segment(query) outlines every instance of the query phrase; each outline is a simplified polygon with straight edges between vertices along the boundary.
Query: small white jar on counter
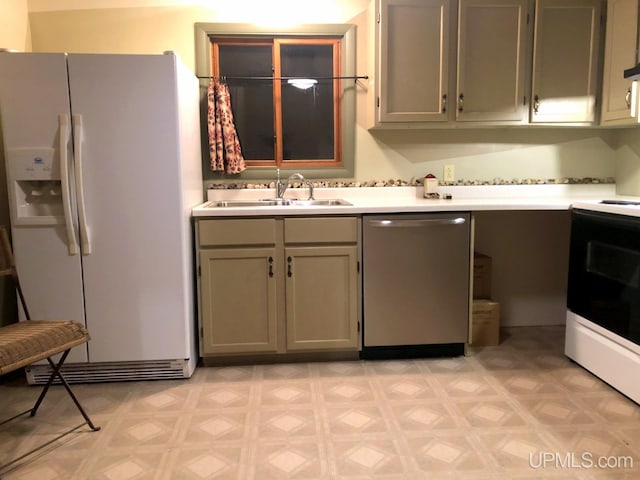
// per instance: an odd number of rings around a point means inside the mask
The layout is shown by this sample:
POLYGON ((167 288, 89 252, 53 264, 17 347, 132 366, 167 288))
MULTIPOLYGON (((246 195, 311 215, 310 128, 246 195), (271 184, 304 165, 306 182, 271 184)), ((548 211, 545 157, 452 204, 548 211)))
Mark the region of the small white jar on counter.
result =
POLYGON ((439 198, 438 189, 439 183, 437 178, 431 174, 424 177, 424 198, 439 198))

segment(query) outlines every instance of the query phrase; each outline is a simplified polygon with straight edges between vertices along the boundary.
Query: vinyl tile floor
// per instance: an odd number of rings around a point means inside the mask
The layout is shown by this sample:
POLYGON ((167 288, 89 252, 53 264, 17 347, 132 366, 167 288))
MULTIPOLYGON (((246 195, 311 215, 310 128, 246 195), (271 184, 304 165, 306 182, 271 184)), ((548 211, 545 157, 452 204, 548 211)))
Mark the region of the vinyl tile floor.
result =
MULTIPOLYGON (((563 327, 523 327, 504 329, 500 346, 471 349, 468 356, 451 358, 285 364, 198 368, 190 380, 129 382, 75 385, 74 390, 101 431, 91 433, 86 426, 54 443, 50 447, 0 473, 2 480, 30 480, 237 479, 241 480, 332 479, 438 480, 539 479, 640 479, 640 407, 563 356, 563 327)), ((0 464, 82 420, 61 386, 53 387, 37 415, 0 426, 0 464)), ((0 382, 0 418, 29 408, 39 393, 19 376, 0 382)))

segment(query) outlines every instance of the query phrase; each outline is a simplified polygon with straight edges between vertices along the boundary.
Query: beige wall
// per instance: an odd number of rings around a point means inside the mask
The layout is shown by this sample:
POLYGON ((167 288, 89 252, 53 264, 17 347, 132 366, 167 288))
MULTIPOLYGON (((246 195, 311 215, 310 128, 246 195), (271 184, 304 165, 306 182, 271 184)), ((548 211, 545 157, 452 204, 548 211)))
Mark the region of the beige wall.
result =
POLYGON ((551 325, 564 324, 566 313, 566 287, 568 272, 568 263, 570 232, 570 213, 566 211, 487 211, 474 213, 475 221, 475 250, 492 257, 491 299, 500 303, 500 326, 551 325))
POLYGON ((640 127, 629 129, 621 130, 618 135, 615 153, 616 165, 617 193, 625 195, 640 195, 640 127))
POLYGON ((218 0, 205 7, 205 2, 191 2, 169 1, 121 0, 117 2, 97 1, 87 3, 76 0, 30 0, 33 51, 157 53, 167 50, 175 50, 191 68, 194 63, 194 22, 203 22, 320 23, 325 22, 354 23, 358 26, 357 73, 369 75, 372 79, 357 90, 356 175, 357 180, 421 177, 430 172, 440 177, 444 164, 455 164, 456 178, 489 180, 497 177, 506 179, 517 178, 607 177, 615 175, 615 132, 596 129, 547 129, 543 128, 452 130, 369 131, 373 103, 374 67, 372 19, 373 3, 367 0, 325 0, 321 2, 305 0, 218 0), (119 7, 94 9, 101 4, 119 7), (56 11, 50 7, 70 9, 56 11), (90 4, 93 9, 81 9, 90 4))
POLYGON ((31 45, 28 17, 28 4, 27 0, 2 0, 0 3, 0 48, 22 51, 30 51, 31 45))

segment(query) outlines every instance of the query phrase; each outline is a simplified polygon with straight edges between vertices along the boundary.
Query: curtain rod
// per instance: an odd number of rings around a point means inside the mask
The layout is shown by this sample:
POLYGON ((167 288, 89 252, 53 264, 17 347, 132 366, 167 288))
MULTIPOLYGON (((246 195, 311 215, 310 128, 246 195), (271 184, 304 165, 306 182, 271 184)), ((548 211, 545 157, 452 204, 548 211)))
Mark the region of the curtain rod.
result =
POLYGON ((368 80, 368 75, 360 76, 339 76, 317 77, 312 76, 302 77, 286 76, 282 77, 260 76, 228 76, 222 75, 220 76, 197 76, 197 78, 210 80, 214 79, 231 80, 297 80, 306 79, 325 80, 348 79, 363 79, 368 80))

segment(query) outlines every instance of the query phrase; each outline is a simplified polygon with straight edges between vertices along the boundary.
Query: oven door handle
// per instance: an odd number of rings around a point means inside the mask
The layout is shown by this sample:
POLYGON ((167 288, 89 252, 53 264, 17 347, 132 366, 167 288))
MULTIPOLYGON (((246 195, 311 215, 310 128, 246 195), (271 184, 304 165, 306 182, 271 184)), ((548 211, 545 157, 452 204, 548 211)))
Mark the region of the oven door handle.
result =
POLYGON ((640 220, 638 217, 622 215, 613 213, 596 211, 591 211, 580 209, 573 209, 572 213, 574 220, 577 220, 585 222, 591 222, 591 225, 597 225, 603 228, 611 228, 622 227, 634 232, 640 232, 640 220))

